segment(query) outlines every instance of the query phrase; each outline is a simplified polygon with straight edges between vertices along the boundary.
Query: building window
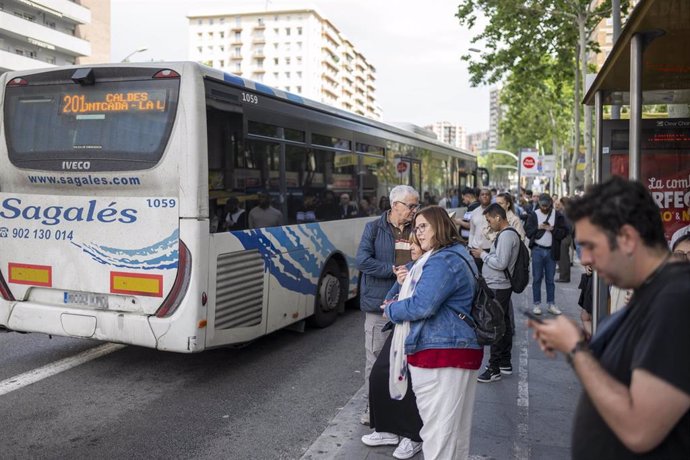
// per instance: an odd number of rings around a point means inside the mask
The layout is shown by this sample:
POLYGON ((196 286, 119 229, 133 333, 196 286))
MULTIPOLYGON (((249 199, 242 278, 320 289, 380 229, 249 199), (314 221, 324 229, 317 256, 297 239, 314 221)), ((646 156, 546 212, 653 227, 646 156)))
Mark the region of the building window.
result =
POLYGON ((289 79, 290 77, 290 72, 285 72, 285 78, 289 79))
POLYGON ((220 38, 223 39, 225 34, 224 33, 222 30, 219 34, 220 34, 220 38))
POLYGON ((279 65, 279 60, 278 58, 274 58, 274 63, 275 65, 279 65))
POLYGON ((241 55, 241 47, 235 47, 235 55, 236 57, 240 57, 241 55))
POLYGON ((226 67, 225 66, 225 62, 224 60, 220 60, 219 62, 219 66, 222 68, 226 67))
POLYGON ((302 27, 297 27, 297 35, 302 35, 303 31, 302 27))
POLYGON ((273 30, 275 35, 279 35, 279 30, 278 28, 274 28, 273 30))
POLYGON ((256 59, 256 61, 255 62, 258 68, 263 68, 264 59, 256 59))
POLYGON ((203 25, 203 19, 198 19, 197 24, 199 25, 203 25))
POLYGON ((224 45, 220 45, 220 51, 223 52, 225 51, 225 49, 224 45))
POLYGON ((223 17, 224 18, 220 18, 219 22, 221 25, 225 23, 225 18, 223 17))
POLYGON ((202 47, 197 47, 198 53, 202 53, 203 50, 202 47))
POLYGON ((303 92, 302 91, 302 87, 301 86, 297 86, 296 88, 296 92, 299 93, 303 92))
POLYGON ((291 61, 289 57, 286 57, 285 59, 285 63, 286 65, 290 65, 291 61))
POLYGON ((241 32, 235 32, 235 41, 237 42, 241 41, 241 32))
POLYGON ((214 22, 213 18, 210 18, 209 21, 209 25, 213 25, 214 23, 214 22))
POLYGON ((209 39, 213 39, 214 35, 214 33, 213 32, 209 32, 208 35, 209 39))
POLYGON ((303 72, 299 71, 297 73, 297 78, 301 79, 302 77, 302 73, 303 72))
POLYGON ((286 36, 290 36, 291 34, 291 29, 288 27, 289 28, 285 28, 286 36))
POLYGON ((303 57, 299 56, 295 59, 297 59, 297 64, 300 65, 302 64, 302 58, 303 57))

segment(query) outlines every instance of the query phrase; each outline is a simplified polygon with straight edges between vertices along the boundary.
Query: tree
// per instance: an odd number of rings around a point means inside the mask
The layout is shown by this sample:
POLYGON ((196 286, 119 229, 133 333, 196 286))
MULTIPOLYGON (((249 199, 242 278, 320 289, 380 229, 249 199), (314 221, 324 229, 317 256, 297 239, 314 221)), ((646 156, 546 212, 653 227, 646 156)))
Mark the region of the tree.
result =
MULTIPOLYGON (((586 72, 585 58, 587 50, 598 51, 598 44, 587 40, 593 28, 610 8, 610 0, 605 0, 596 8, 591 0, 463 0, 459 6, 457 15, 462 25, 467 25, 471 29, 476 26, 480 12, 488 21, 486 27, 470 41, 474 44, 482 43, 485 49, 478 59, 467 53, 462 59, 469 62, 470 81, 473 85, 497 83, 510 76, 516 92, 523 91, 534 98, 534 90, 541 87, 534 81, 551 81, 555 90, 567 84, 574 88, 574 95, 572 128, 574 133, 572 155, 570 159, 570 192, 574 187, 575 173, 581 140, 580 129, 581 90, 586 72)), ((589 152, 586 176, 591 178, 591 150, 589 152)), ((627 0, 620 3, 626 8, 630 4, 627 0)))

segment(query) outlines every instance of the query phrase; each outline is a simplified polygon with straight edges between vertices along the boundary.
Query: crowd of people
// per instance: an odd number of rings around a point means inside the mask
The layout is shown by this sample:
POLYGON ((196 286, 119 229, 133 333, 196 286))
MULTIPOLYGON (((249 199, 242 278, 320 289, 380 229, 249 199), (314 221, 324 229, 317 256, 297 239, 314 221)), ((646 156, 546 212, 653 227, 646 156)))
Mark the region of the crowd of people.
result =
POLYGON ((390 209, 366 225, 357 254, 357 264, 361 273, 360 304, 365 314, 365 382, 369 403, 360 420, 375 430, 361 438, 367 446, 396 445, 393 457, 407 460, 423 450, 425 459, 465 459, 469 454, 472 413, 477 382, 492 383, 512 373, 512 348, 514 319, 511 296, 515 291, 512 280, 522 244, 530 246, 532 282, 531 326, 536 340, 547 354, 564 353, 584 386, 576 417, 573 438, 574 458, 629 458, 644 452, 651 458, 690 458, 690 366, 678 364, 672 352, 688 348, 689 309, 690 231, 674 234, 670 248, 665 240, 657 206, 641 184, 615 177, 572 199, 524 190, 517 201, 511 194, 466 188, 456 195, 468 211, 461 218, 449 215, 450 199, 445 198, 437 205, 422 204, 418 192, 410 186, 397 186, 390 192, 390 209), (480 374, 484 349, 467 317, 471 317, 479 282, 487 285, 502 308, 505 333, 490 345, 488 367, 480 374), (611 317, 591 336, 591 270, 628 295, 624 302, 629 304, 611 317), (565 318, 556 304, 554 282, 569 282, 575 245, 581 262, 587 269, 580 283, 583 312, 581 324, 565 318), (542 279, 546 290, 546 309, 542 310, 542 279), (557 263, 560 277, 555 280, 557 263))

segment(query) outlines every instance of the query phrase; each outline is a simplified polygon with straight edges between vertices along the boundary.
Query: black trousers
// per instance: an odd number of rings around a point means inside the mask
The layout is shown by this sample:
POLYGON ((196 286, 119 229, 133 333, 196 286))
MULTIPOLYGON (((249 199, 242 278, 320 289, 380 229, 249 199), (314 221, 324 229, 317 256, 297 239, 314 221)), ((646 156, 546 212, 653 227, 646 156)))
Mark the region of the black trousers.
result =
POLYGON ((419 432, 423 425, 416 403, 416 397, 412 389, 411 378, 408 373, 408 387, 405 397, 401 400, 394 400, 390 398, 389 389, 389 377, 390 349, 393 336, 391 331, 372 368, 370 376, 369 401, 370 405, 370 426, 377 431, 393 433, 403 437, 409 438, 416 442, 422 442, 419 432))
POLYGON ((497 371, 500 366, 507 366, 511 364, 512 341, 514 335, 513 316, 512 305, 510 301, 512 291, 511 287, 506 289, 493 289, 497 299, 504 309, 504 319, 506 326, 506 330, 502 338, 495 344, 490 347, 489 369, 497 371))

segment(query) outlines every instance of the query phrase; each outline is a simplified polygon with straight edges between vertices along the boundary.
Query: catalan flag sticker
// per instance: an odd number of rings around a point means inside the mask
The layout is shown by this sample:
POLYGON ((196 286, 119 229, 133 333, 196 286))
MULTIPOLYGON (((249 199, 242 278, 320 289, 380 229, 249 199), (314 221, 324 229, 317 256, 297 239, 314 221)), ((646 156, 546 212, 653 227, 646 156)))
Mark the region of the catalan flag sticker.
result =
POLYGON ((52 287, 52 267, 50 266, 13 263, 9 263, 8 266, 9 277, 8 278, 10 283, 22 284, 49 287, 52 287))
POLYGON ((135 273, 121 272, 110 272, 110 292, 120 294, 131 294, 158 297, 162 297, 163 289, 163 275, 152 275, 135 273))

